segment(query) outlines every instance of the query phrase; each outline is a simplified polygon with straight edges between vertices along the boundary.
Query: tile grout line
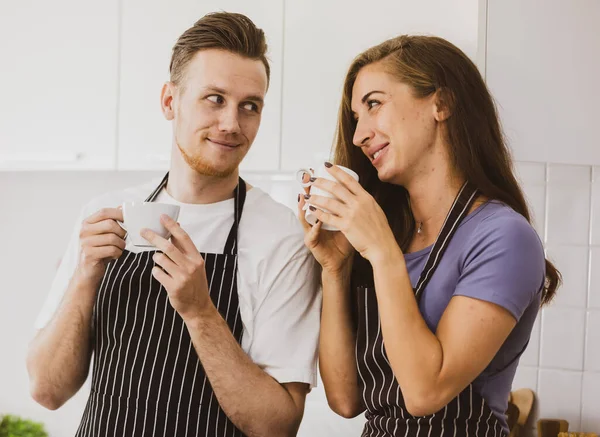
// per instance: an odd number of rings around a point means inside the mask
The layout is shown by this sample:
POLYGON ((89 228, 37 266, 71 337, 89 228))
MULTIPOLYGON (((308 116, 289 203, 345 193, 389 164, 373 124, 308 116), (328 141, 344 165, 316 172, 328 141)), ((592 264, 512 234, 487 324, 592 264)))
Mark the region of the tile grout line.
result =
POLYGON ((283 163, 283 126, 284 116, 283 118, 284 106, 283 100, 284 94, 284 83, 285 79, 284 75, 285 61, 285 49, 286 17, 286 0, 282 0, 282 36, 281 59, 281 75, 280 98, 279 125, 280 133, 279 131, 278 160, 278 171, 282 171, 283 163))
MULTIPOLYGON (((544 227, 543 231, 544 251, 545 255, 547 258, 548 232, 549 190, 549 165, 547 161, 545 164, 544 203, 544 227)), ((539 339, 537 371, 537 384, 536 391, 539 393, 541 382, 541 371, 542 365, 541 361, 542 357, 543 337, 545 314, 545 310, 540 310, 540 320, 539 339)))
POLYGON ((123 21, 123 0, 118 0, 117 5, 118 10, 117 27, 117 69, 116 73, 117 77, 116 90, 115 139, 115 154, 113 160, 114 170, 119 172, 120 160, 119 154, 120 150, 120 127, 121 105, 121 84, 122 54, 122 43, 123 37, 122 33, 123 21))
POLYGON ((584 384, 586 369, 586 360, 588 353, 587 348, 589 337, 588 327, 591 291, 592 252, 592 237, 593 227, 592 225, 594 217, 594 180, 596 175, 594 167, 590 165, 590 194, 588 227, 588 242, 589 246, 588 255, 588 265, 586 289, 586 307, 584 315, 584 337, 583 350, 582 367, 581 380, 580 403, 580 422, 579 424, 580 430, 584 420, 583 414, 584 408, 584 384))

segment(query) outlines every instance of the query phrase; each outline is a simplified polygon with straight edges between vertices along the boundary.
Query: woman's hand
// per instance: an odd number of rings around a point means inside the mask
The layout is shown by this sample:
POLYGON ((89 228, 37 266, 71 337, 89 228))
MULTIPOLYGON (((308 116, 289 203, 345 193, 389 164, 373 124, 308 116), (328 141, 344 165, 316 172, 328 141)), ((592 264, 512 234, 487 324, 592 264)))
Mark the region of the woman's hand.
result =
POLYGON ((306 195, 299 194, 298 201, 298 216, 304 230, 305 234, 304 242, 325 272, 337 275, 347 271, 350 264, 354 250, 342 232, 332 231, 321 230, 322 222, 318 221, 313 227, 306 221, 304 207, 306 203, 305 196, 310 196, 310 187, 306 189, 306 195))
POLYGON ((314 186, 332 194, 337 198, 331 198, 309 194, 309 203, 315 206, 311 209, 319 221, 338 228, 348 241, 361 256, 372 263, 389 253, 391 249, 399 250, 384 212, 373 197, 352 177, 336 166, 326 163, 329 173, 338 181, 336 182, 321 178, 317 178, 313 183, 314 186), (323 212, 320 208, 327 209, 330 213, 323 212))

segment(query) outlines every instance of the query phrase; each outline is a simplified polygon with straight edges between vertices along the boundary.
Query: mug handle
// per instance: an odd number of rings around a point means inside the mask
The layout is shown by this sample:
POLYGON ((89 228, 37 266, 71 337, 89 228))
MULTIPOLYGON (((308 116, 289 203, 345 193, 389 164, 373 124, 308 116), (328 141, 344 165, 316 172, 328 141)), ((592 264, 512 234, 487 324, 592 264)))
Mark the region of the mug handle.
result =
POLYGON ((303 188, 305 188, 310 186, 313 184, 310 181, 306 182, 303 181, 304 175, 307 174, 311 175, 311 177, 314 176, 314 170, 311 168, 305 169, 307 168, 300 168, 296 173, 296 179, 300 184, 303 188))

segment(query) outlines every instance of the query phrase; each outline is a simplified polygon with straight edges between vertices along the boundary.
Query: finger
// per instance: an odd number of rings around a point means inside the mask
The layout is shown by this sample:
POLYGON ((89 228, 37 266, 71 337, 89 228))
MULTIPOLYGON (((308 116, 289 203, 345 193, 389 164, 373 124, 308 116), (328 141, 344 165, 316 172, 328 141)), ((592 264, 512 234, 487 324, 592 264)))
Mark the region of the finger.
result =
MULTIPOLYGON (((183 245, 182 241, 178 240, 175 236, 171 235, 170 241, 172 242, 175 247, 181 251, 181 253, 186 254, 186 250, 183 245)), ((195 244, 194 246, 194 253, 195 255, 199 255, 199 253, 197 249, 195 249, 195 244)), ((185 256, 189 256, 191 255, 187 255, 185 256)))
POLYGON ((81 239, 81 245, 85 247, 105 247, 113 246, 118 248, 122 250, 126 248, 126 243, 124 239, 114 234, 110 233, 110 234, 91 235, 81 239))
POLYGON ((173 242, 179 249, 182 253, 189 255, 193 255, 198 254, 198 250, 189 236, 181 227, 178 222, 174 220, 169 216, 163 213, 160 220, 163 225, 171 234, 173 242))
POLYGON ((123 222, 123 214, 121 208, 104 208, 101 209, 84 220, 84 222, 92 224, 100 222, 100 221, 109 219, 116 220, 123 222))
POLYGON ((298 218, 302 226, 305 233, 309 232, 311 228, 310 224, 306 221, 305 214, 305 210, 303 209, 305 204, 305 200, 304 195, 300 194, 298 194, 298 218))
POLYGON ((311 205, 309 208, 317 219, 318 221, 332 226, 338 229, 341 229, 341 225, 343 222, 341 218, 329 213, 327 213, 311 205))
POLYGON ((309 183, 309 182, 311 178, 314 173, 314 169, 313 168, 309 168, 310 172, 306 172, 306 170, 302 175, 302 183, 305 184, 309 183))
POLYGON ((356 195, 349 191, 345 186, 338 182, 329 180, 324 178, 313 178, 314 180, 312 186, 319 188, 334 195, 336 197, 348 205, 356 195))
POLYGON ((174 289, 174 279, 170 276, 158 266, 154 266, 152 269, 152 274, 155 279, 162 284, 168 293, 174 289))
POLYGON ((305 243, 308 248, 311 249, 317 246, 319 240, 322 223, 320 220, 317 220, 315 224, 311 228, 306 235, 305 239, 305 243))
POLYGON ((309 196, 304 198, 311 203, 310 204, 318 208, 325 209, 331 213, 339 217, 344 217, 346 212, 348 208, 346 205, 335 198, 331 198, 317 195, 306 195, 309 196))
POLYGON ((94 235, 107 234, 113 233, 121 238, 125 238, 126 232, 122 227, 118 225, 116 221, 112 219, 107 219, 94 223, 83 223, 80 234, 82 237, 94 235))
POLYGON ((341 184, 352 193, 356 195, 360 193, 363 189, 359 182, 356 179, 336 165, 326 162, 325 165, 327 171, 341 184))
POLYGON ((139 232, 141 236, 154 246, 160 250, 165 254, 176 264, 182 267, 185 266, 187 261, 184 254, 171 242, 165 239, 151 230, 149 229, 143 229, 139 232))
POLYGON ((91 259, 100 260, 113 259, 117 259, 123 254, 123 250, 115 246, 103 246, 99 247, 90 246, 82 248, 82 251, 85 257, 91 259))
POLYGON ((161 267, 165 272, 173 278, 180 276, 182 273, 180 268, 167 256, 163 253, 157 252, 152 257, 155 263, 161 267))

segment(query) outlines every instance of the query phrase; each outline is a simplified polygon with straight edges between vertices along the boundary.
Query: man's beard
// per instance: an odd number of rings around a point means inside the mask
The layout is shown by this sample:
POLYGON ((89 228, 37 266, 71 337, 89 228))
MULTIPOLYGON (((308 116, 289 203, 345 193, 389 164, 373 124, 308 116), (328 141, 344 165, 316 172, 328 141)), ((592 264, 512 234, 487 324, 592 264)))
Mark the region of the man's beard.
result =
POLYGON ((193 156, 187 153, 177 142, 177 146, 183 158, 190 168, 202 175, 220 178, 225 178, 231 175, 238 167, 239 163, 233 163, 230 167, 223 170, 220 170, 211 165, 209 161, 200 156, 193 156))

